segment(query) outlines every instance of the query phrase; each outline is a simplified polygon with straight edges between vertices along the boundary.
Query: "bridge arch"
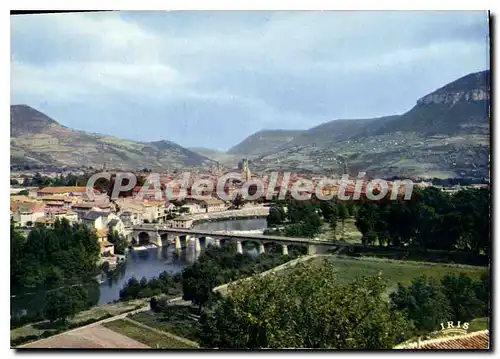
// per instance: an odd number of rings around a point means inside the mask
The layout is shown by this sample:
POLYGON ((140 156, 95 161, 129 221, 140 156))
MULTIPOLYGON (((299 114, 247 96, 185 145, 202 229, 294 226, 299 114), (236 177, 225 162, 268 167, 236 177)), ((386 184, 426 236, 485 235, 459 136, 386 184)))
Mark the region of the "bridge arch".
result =
POLYGON ((147 244, 151 242, 150 241, 151 238, 148 232, 142 231, 141 233, 140 231, 137 237, 138 239, 138 244, 141 245, 147 244))
POLYGON ((167 232, 163 233, 160 233, 161 240, 163 244, 164 245, 168 245, 169 243, 168 241, 170 237, 169 238, 169 233, 167 232))

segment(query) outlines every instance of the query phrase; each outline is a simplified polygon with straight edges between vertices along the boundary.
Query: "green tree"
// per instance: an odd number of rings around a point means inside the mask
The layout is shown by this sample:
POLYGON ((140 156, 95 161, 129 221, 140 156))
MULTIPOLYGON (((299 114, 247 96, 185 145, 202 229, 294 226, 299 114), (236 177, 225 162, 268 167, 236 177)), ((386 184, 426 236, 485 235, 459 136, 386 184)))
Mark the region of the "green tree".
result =
POLYGON ((200 312, 204 305, 211 302, 214 296, 213 290, 218 284, 218 268, 217 264, 210 260, 205 260, 196 262, 192 266, 185 268, 182 274, 183 300, 191 300, 194 304, 199 306, 200 312))
POLYGON ((239 209, 244 203, 244 199, 241 193, 237 193, 235 197, 234 197, 232 201, 232 205, 237 209, 239 209))
POLYGON ((421 276, 414 279, 409 287, 398 283, 398 290, 390 296, 395 309, 403 312, 407 317, 413 321, 417 330, 422 334, 434 331, 438 329, 440 323, 450 320, 452 310, 448 299, 443 290, 442 286, 435 280, 426 276, 421 276))
POLYGON ((464 322, 480 316, 487 310, 487 302, 482 302, 476 295, 476 283, 472 278, 462 272, 460 275, 447 275, 441 279, 441 283, 443 287, 443 290, 450 303, 451 312, 452 316, 451 320, 464 322))
POLYGON ((74 316, 79 311, 86 306, 87 299, 87 294, 84 289, 78 286, 74 286, 70 288, 65 288, 49 292, 47 296, 47 303, 45 309, 45 316, 52 322, 59 321, 65 322, 67 318, 74 316))
POLYGON ((286 217, 286 215, 283 209, 283 207, 277 205, 273 205, 270 209, 267 218, 266 217, 268 227, 273 227, 281 224, 285 221, 286 217))
POLYGON ((217 300, 212 307, 206 309, 200 320, 200 345, 209 348, 301 348, 366 349, 391 348, 409 336, 411 329, 401 313, 392 310, 383 297, 386 287, 385 281, 380 277, 360 278, 349 284, 340 283, 337 279, 333 265, 325 260, 324 266, 299 265, 295 270, 279 276, 256 277, 252 280, 239 283, 230 288, 228 296, 217 300))
POLYGON ((341 203, 339 203, 338 206, 338 216, 342 224, 342 228, 341 231, 342 235, 344 234, 345 224, 346 219, 349 218, 349 213, 347 208, 345 204, 341 203))

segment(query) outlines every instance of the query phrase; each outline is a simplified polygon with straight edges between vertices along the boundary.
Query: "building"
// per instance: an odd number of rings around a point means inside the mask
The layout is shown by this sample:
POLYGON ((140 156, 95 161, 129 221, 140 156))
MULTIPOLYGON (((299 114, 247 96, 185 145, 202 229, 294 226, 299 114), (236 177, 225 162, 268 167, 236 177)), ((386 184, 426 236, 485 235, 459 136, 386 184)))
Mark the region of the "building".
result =
POLYGON ((211 198, 213 199, 209 199, 200 201, 200 206, 204 213, 205 212, 217 212, 224 211, 228 208, 225 202, 221 200, 216 198, 211 198))
MULTIPOLYGON (((86 193, 86 186, 63 186, 61 187, 45 187, 37 191, 37 196, 39 197, 55 195, 66 196, 84 196, 86 193)), ((96 194, 99 191, 94 190, 96 194)))
POLYGON ((54 218, 44 217, 40 217, 42 218, 38 218, 35 223, 37 225, 42 225, 48 228, 53 228, 54 226, 55 220, 54 218))
POLYGON ((66 210, 62 209, 64 210, 46 210, 46 217, 49 218, 58 219, 60 220, 65 219, 69 221, 70 223, 74 223, 78 221, 78 217, 77 213, 70 210, 66 210))
POLYGON ((175 228, 180 228, 187 229, 192 227, 193 221, 191 218, 185 217, 180 217, 172 220, 172 227, 175 228))
POLYGON ((107 229, 108 227, 108 216, 111 214, 108 212, 92 210, 88 212, 82 217, 82 222, 89 227, 101 230, 107 229))
POLYGON ((143 220, 147 219, 150 223, 157 222, 161 223, 165 221, 166 217, 165 210, 165 203, 162 201, 143 201, 143 220))
POLYGON ((108 228, 100 229, 94 228, 90 230, 95 233, 97 237, 100 248, 100 252, 101 256, 114 256, 114 244, 109 242, 107 239, 108 233, 108 228))
POLYGON ((111 219, 110 219, 107 225, 108 225, 108 229, 110 233, 118 232, 117 233, 122 236, 123 236, 127 235, 126 234, 125 226, 123 222, 120 218, 113 218, 111 219))
POLYGON ((45 217, 45 207, 43 203, 29 202, 15 202, 11 204, 12 218, 17 224, 17 225, 22 227, 27 226, 32 226, 36 223, 38 219, 45 217))
POLYGON ((393 349, 420 350, 446 350, 489 349, 489 330, 484 330, 461 335, 448 337, 444 337, 423 341, 418 341, 414 343, 399 345, 393 349))

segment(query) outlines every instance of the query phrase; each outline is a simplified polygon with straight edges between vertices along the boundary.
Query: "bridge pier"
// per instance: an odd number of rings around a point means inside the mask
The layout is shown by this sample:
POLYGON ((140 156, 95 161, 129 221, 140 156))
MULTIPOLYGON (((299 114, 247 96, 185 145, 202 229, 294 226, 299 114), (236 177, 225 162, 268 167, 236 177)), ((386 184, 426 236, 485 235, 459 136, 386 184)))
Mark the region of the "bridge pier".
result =
POLYGON ((177 236, 175 238, 175 248, 178 252, 179 251, 182 249, 181 244, 180 238, 181 237, 177 236))
POLYGON ((195 252, 199 252, 201 251, 201 247, 199 238, 195 238, 195 252))
POLYGON ((316 254, 317 250, 317 249, 316 245, 312 244, 309 244, 308 246, 308 250, 307 254, 310 255, 316 254))
POLYGON ((242 244, 240 240, 238 240, 236 241, 237 247, 237 253, 243 254, 242 244))
POLYGON ((265 248, 263 243, 260 243, 259 246, 259 254, 264 254, 265 252, 265 248))
POLYGON ((283 244, 282 247, 282 255, 284 256, 288 256, 288 250, 287 245, 283 244))
POLYGON ((159 233, 154 234, 156 235, 151 236, 150 241, 150 242, 154 244, 158 247, 162 247, 162 243, 161 236, 160 237, 159 233))
POLYGON ((216 239, 215 238, 214 243, 216 247, 220 247, 221 246, 220 241, 220 239, 216 239))

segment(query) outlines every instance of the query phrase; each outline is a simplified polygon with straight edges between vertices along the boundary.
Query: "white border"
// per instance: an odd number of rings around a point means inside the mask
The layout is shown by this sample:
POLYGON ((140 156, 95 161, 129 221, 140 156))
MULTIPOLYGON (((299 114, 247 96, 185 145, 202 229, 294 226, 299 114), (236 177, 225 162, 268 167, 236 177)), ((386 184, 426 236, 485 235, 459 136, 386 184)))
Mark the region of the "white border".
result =
MULTIPOLYGON (((452 2, 441 0, 427 1, 423 0, 389 1, 382 2, 353 0, 349 1, 287 0, 254 0, 248 1, 212 0, 184 1, 180 0, 172 1, 132 1, 128 0, 118 1, 87 0, 83 1, 57 1, 31 0, 11 2, 10 8, 18 10, 30 10, 34 9, 43 10, 78 10, 92 9, 125 10, 199 10, 203 9, 260 10, 286 10, 402 10, 446 10, 484 10, 488 9, 498 14, 498 1, 477 0, 473 1, 456 0, 452 2)), ((2 100, 6 103, 3 109, 6 116, 10 103, 10 60, 10 18, 6 8, 2 12, 0 36, 3 53, 1 57, 3 72, 2 100)), ((10 131, 7 117, 0 123, 3 128, 0 134, 6 138, 0 142, 3 147, 2 154, 2 168, 9 169, 9 137, 10 131)), ((3 342, 2 349, 6 350, 8 357, 15 354, 10 348, 10 331, 6 317, 3 321, 3 342)), ((5 222, 4 229, 9 227, 7 211, 7 202, 1 209, 3 213, 0 217, 5 222)), ((1 272, 9 279, 10 268, 7 260, 2 260, 0 264, 4 267, 1 272)), ((2 299, 3 308, 10 308, 10 303, 6 289, 2 299)), ((91 355, 95 357, 104 357, 112 353, 93 352, 85 355, 91 355)), ((2 177, 2 188, 7 189, 7 173, 2 177)), ((500 216, 497 205, 494 222, 500 223, 500 216)), ((499 154, 498 144, 496 142, 492 148, 495 153, 499 154)), ((498 188, 498 177, 494 176, 494 189, 498 188)), ((176 357, 181 355, 173 353, 163 353, 171 357, 176 357)), ((253 355, 264 356, 271 355, 260 352, 253 355)), ((285 353, 275 353, 272 355, 285 356, 285 353)), ((59 353, 63 357, 67 357, 71 354, 59 353)), ((435 353, 424 353, 431 356, 440 355, 435 353)), ((2 196, 8 197, 6 189, 2 196)), ((361 357, 362 353, 350 355, 361 357)), ((131 356, 137 357, 141 354, 135 353, 131 356)), ((310 355, 302 352, 297 355, 310 355)), ((4 7, 7 2, 2 2, 2 7, 4 7)), ((218 352, 210 355, 220 355, 218 352)), ((498 41, 495 37, 495 46, 498 41)), ((342 353, 333 355, 346 355, 342 353)), ((7 252, 4 256, 8 256, 7 252)))

